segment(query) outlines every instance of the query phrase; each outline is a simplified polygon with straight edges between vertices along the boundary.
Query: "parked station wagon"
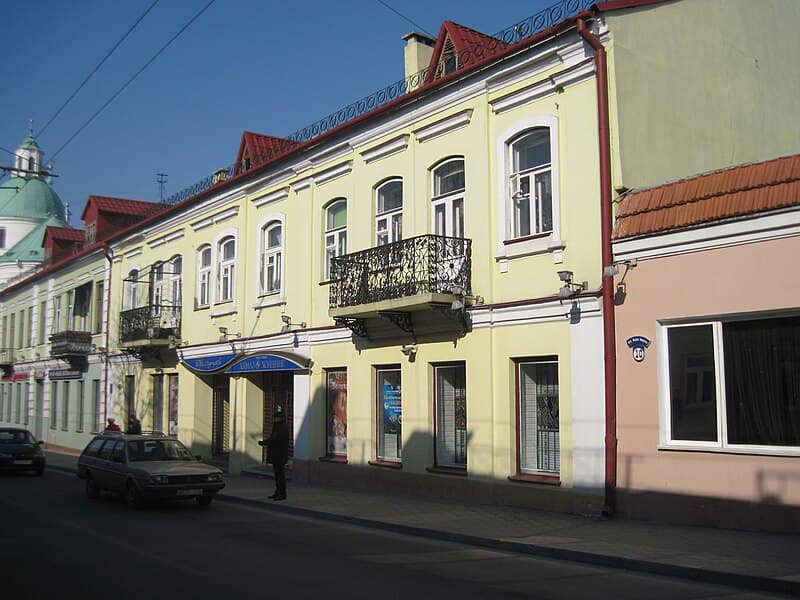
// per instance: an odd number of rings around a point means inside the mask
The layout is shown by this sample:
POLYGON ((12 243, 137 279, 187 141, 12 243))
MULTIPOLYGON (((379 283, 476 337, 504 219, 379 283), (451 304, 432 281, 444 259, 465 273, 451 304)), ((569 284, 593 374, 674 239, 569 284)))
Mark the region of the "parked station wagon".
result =
POLYGON ((93 499, 98 498, 103 490, 123 495, 128 505, 138 509, 148 499, 176 500, 193 498, 202 506, 207 506, 218 491, 224 488, 223 474, 220 469, 203 463, 197 458, 179 441, 159 433, 139 435, 122 434, 117 432, 105 432, 91 440, 78 459, 78 477, 85 481, 85 491, 88 498, 93 499))

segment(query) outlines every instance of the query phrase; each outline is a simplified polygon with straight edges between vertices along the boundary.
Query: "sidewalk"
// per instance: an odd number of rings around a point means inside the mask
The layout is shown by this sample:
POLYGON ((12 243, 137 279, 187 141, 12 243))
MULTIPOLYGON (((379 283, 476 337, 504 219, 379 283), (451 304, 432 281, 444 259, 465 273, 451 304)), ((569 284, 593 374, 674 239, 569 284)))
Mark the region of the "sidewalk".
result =
MULTIPOLYGON (((472 505, 410 497, 401 497, 289 482, 289 500, 277 503, 265 499, 273 490, 272 479, 255 474, 225 475, 226 487, 218 496, 219 500, 241 503, 278 511, 497 549, 690 579, 741 588, 800 595, 800 536, 757 533, 641 522, 620 519, 604 520, 492 505, 472 505)), ((75 471, 77 457, 48 451, 48 468, 75 471)))

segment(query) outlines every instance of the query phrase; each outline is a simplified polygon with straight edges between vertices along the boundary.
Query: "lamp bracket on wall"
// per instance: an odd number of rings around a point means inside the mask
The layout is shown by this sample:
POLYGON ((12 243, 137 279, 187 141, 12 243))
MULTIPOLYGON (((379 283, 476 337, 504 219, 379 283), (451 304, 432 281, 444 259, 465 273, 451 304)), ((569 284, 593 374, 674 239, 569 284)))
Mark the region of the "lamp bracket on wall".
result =
POLYGON ((369 339, 364 319, 342 318, 335 318, 334 321, 337 326, 345 326, 354 334, 359 337, 369 339))

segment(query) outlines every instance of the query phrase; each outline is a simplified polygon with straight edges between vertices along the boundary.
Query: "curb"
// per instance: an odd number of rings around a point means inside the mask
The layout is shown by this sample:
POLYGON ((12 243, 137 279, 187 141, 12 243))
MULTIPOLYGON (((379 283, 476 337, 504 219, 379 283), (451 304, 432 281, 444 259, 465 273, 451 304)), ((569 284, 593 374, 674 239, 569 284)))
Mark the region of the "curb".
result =
MULTIPOLYGON (((639 559, 613 556, 590 552, 484 537, 374 520, 361 517, 331 513, 312 509, 237 497, 220 492, 216 495, 217 500, 234 504, 238 504, 300 516, 337 522, 408 535, 548 558, 647 573, 757 591, 800 595, 800 581, 734 573, 710 569, 683 566, 639 559)), ((64 466, 48 464, 46 468, 74 474, 76 469, 64 466)))

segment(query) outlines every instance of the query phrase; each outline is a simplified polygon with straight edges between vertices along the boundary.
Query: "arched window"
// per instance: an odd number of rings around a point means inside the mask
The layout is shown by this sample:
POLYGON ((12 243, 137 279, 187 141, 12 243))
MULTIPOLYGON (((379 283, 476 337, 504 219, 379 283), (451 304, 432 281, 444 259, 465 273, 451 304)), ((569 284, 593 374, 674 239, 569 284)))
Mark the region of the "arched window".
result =
POLYGON ((138 307, 138 297, 139 275, 138 269, 131 269, 128 273, 123 283, 123 310, 130 310, 138 307))
POLYGON ((434 234, 443 236, 464 238, 464 214, 465 180, 464 158, 456 157, 442 161, 432 169, 432 218, 434 234))
POLYGON ((208 306, 210 303, 210 284, 212 256, 212 250, 210 245, 200 246, 197 252, 197 306, 208 306))
POLYGON ((521 238, 553 231, 552 179, 552 161, 549 128, 539 127, 528 132, 511 142, 510 207, 512 238, 521 238))
POLYGON ((234 299, 235 285, 236 241, 234 237, 230 236, 220 240, 218 248, 219 263, 218 276, 218 302, 226 302, 234 299))
POLYGON ((262 257, 261 280, 261 287, 263 294, 268 294, 281 292, 283 263, 282 257, 283 253, 283 229, 282 224, 278 221, 272 221, 265 226, 262 231, 263 246, 262 257))
POLYGON ((383 182, 375 188, 376 204, 376 246, 399 241, 402 239, 402 217, 403 195, 403 179, 395 178, 383 182))
POLYGON ((168 302, 171 306, 180 307, 182 300, 182 256, 175 256, 169 262, 171 274, 170 275, 169 295, 168 302))
POLYGON ((151 271, 151 279, 150 283, 151 289, 151 297, 150 299, 151 305, 156 313, 158 313, 164 301, 164 263, 158 262, 153 264, 151 271))
POLYGON ((346 254, 347 246, 347 201, 343 198, 332 201, 325 210, 325 268, 324 275, 326 280, 331 279, 331 262, 332 258, 346 254))

